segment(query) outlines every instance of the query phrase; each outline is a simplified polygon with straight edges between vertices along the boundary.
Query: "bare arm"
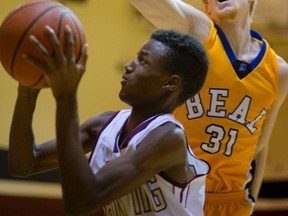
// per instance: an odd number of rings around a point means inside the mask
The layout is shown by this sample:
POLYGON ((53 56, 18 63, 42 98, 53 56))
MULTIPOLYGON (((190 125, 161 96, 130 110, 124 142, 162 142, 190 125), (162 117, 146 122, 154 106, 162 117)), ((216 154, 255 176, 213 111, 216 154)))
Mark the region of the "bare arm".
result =
POLYGON ((162 126, 160 130, 153 131, 142 143, 136 152, 124 155, 112 160, 99 170, 95 176, 83 153, 77 140, 77 121, 76 112, 69 112, 65 111, 68 106, 71 108, 76 101, 72 99, 68 101, 57 102, 57 111, 59 118, 57 121, 57 138, 59 142, 58 151, 59 149, 59 161, 65 207, 68 214, 75 215, 84 215, 94 212, 109 203, 131 192, 146 182, 153 176, 163 171, 167 171, 167 176, 170 172, 175 174, 177 168, 177 178, 173 175, 174 180, 183 183, 187 182, 187 176, 185 172, 186 151, 185 140, 182 130, 168 126, 162 126))
POLYGON ((176 30, 182 32, 191 34, 203 43, 209 35, 210 31, 210 21, 208 16, 204 13, 191 5, 184 2, 180 0, 130 0, 131 4, 150 22, 154 25, 159 28, 170 29, 176 30))
MULTIPOLYGON (((9 171, 11 175, 19 177, 25 177, 51 170, 59 167, 57 151, 56 140, 54 139, 41 144, 36 144, 35 142, 33 128, 32 129, 33 116, 36 106, 37 98, 40 90, 30 88, 19 85, 18 90, 18 95, 15 106, 10 130, 9 149, 9 171)), ((107 112, 92 118, 85 122, 80 128, 80 135, 81 143, 85 153, 87 153, 91 151, 94 145, 97 136, 102 127, 113 113, 107 112)), ((35 63, 28 55, 26 59, 31 61, 35 63)))
POLYGON ((24 177, 55 168, 57 163, 56 157, 55 147, 52 146, 55 145, 55 141, 50 141, 45 145, 36 145, 34 140, 34 136, 32 126, 32 121, 37 99, 39 92, 39 90, 32 89, 27 87, 19 86, 18 89, 18 95, 14 111, 14 113, 10 131, 9 150, 9 169, 11 174, 15 176, 24 177))
MULTIPOLYGON (((18 86, 18 95, 11 124, 9 144, 9 171, 11 175, 19 177, 26 177, 47 171, 58 168, 58 159, 55 139, 46 142, 41 144, 35 144, 33 129, 32 127, 33 115, 36 106, 36 102, 39 92, 39 90, 28 88, 30 87, 18 86)), ((95 141, 100 130, 113 113, 114 112, 108 112, 95 116, 88 120, 81 125, 80 130, 81 143, 85 153, 90 152, 95 145, 95 141)))
POLYGON ((273 131, 273 127, 277 119, 278 112, 281 106, 287 95, 288 91, 288 66, 286 62, 282 58, 278 57, 279 65, 279 95, 268 114, 264 124, 262 134, 259 140, 258 146, 257 146, 255 158, 256 162, 256 166, 255 175, 251 187, 251 192, 254 198, 257 199, 260 189, 265 169, 266 161, 268 153, 269 140, 273 131))
MULTIPOLYGON (((41 144, 36 144, 34 138, 33 127, 32 129, 33 114, 36 107, 37 98, 39 93, 39 90, 28 88, 30 87, 18 86, 18 95, 11 124, 9 146, 9 170, 11 175, 21 177, 25 177, 57 168, 59 167, 58 163, 58 159, 55 139, 46 142, 41 144)), ((85 153, 90 152, 95 145, 95 141, 100 130, 113 113, 114 112, 106 112, 89 119, 81 125, 80 130, 81 143, 85 153)))

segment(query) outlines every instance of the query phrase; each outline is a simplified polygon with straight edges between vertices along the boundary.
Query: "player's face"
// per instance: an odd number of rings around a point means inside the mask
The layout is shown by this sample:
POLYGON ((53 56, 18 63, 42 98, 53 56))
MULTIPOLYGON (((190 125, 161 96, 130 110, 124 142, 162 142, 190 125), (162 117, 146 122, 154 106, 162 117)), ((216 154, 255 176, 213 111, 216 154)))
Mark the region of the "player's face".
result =
POLYGON ((233 19, 238 16, 243 18, 249 16, 250 3, 254 0, 207 0, 207 12, 210 17, 214 20, 218 20, 222 21, 226 19, 233 19))
POLYGON ((160 103, 161 99, 165 93, 163 87, 169 76, 169 74, 166 70, 166 61, 165 55, 168 49, 165 45, 158 41, 151 39, 143 45, 143 46, 139 51, 136 58, 125 66, 125 71, 122 77, 124 79, 121 81, 122 87, 119 94, 120 99, 130 105, 134 107, 139 107, 148 106, 151 104, 160 103))

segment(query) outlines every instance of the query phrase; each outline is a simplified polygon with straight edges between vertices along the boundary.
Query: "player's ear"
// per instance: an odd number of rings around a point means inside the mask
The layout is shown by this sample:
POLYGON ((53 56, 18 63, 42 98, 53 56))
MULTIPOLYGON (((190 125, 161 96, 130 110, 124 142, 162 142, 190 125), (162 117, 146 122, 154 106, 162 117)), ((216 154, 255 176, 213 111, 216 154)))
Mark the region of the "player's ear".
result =
POLYGON ((162 87, 164 90, 173 91, 178 90, 176 89, 180 88, 181 84, 181 80, 182 80, 180 76, 176 75, 172 75, 172 77, 171 75, 167 81, 166 81, 162 87))

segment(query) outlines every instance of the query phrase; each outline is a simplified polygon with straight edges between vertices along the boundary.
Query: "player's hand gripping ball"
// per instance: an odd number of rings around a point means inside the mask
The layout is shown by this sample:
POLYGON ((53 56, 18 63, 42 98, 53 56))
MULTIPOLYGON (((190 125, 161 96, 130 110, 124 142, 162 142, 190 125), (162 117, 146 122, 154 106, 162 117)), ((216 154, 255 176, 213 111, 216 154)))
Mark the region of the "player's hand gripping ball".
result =
POLYGON ((65 26, 69 25, 72 31, 75 42, 75 57, 77 61, 80 57, 81 50, 85 43, 86 43, 84 30, 80 21, 73 12, 62 4, 48 0, 42 0, 40 1, 27 2, 18 6, 11 11, 4 20, 0 29, 0 60, 4 68, 14 79, 18 81, 21 85, 39 89, 47 87, 47 83, 42 73, 36 68, 23 59, 23 54, 26 53, 38 60, 43 62, 43 59, 35 48, 30 42, 29 38, 32 34, 45 46, 50 53, 52 52, 52 48, 44 34, 44 28, 47 24, 55 31, 64 50, 65 42, 65 26))

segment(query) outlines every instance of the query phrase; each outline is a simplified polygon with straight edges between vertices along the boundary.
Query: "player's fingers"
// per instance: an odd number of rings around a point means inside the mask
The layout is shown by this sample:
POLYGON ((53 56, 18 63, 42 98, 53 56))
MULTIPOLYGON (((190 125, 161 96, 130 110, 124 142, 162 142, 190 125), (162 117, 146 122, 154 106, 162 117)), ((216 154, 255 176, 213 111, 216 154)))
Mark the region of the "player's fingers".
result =
POLYGON ((45 66, 51 62, 51 59, 48 51, 33 34, 29 38, 32 45, 36 48, 39 53, 43 58, 45 62, 44 63, 34 58, 30 55, 26 53, 23 54, 23 57, 27 62, 43 72, 46 72, 45 68, 47 67, 45 66))
POLYGON ((40 62, 34 58, 29 55, 25 53, 23 55, 24 60, 30 64, 34 67, 36 68, 42 72, 44 72, 45 74, 46 70, 45 69, 46 67, 44 63, 40 62))
POLYGON ((54 55, 56 62, 62 64, 63 62, 63 52, 61 44, 56 34, 53 29, 49 26, 45 26, 45 32, 48 37, 50 42, 53 49, 54 55))
POLYGON ((40 54, 48 64, 51 63, 51 59, 48 51, 40 42, 34 35, 32 35, 29 37, 30 41, 35 48, 37 49, 40 54))
POLYGON ((71 62, 75 62, 75 54, 74 56, 75 42, 73 36, 72 31, 69 25, 66 25, 65 28, 65 55, 67 60, 71 62))
POLYGON ((78 64, 79 69, 80 67, 80 72, 83 73, 84 73, 86 69, 86 65, 88 57, 88 44, 85 44, 82 49, 80 58, 78 64))

